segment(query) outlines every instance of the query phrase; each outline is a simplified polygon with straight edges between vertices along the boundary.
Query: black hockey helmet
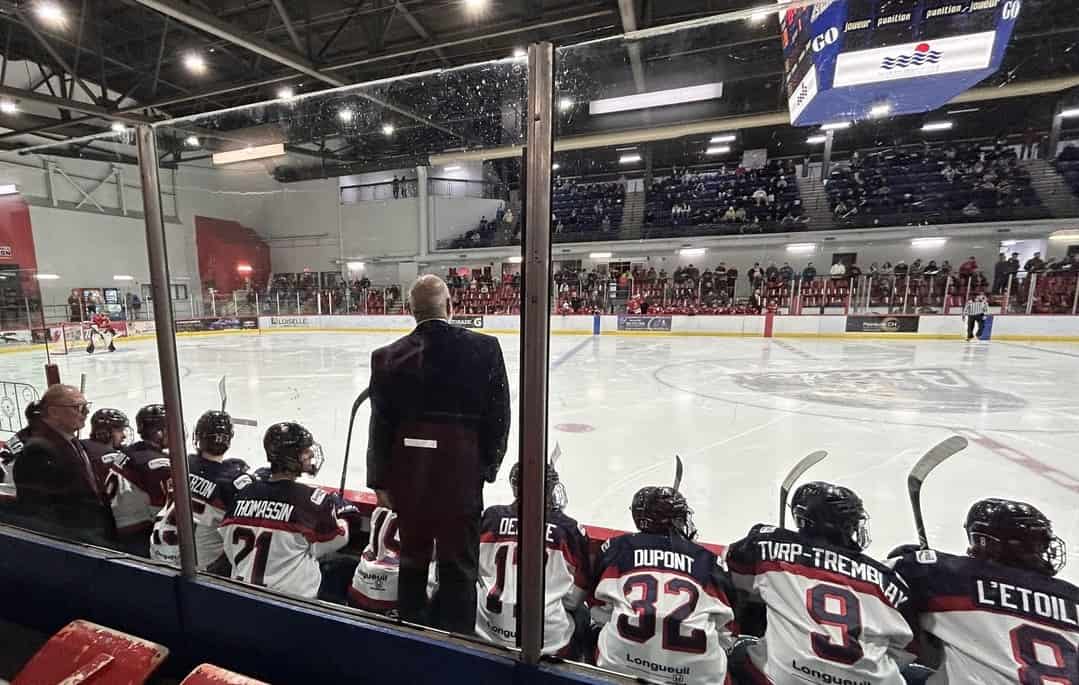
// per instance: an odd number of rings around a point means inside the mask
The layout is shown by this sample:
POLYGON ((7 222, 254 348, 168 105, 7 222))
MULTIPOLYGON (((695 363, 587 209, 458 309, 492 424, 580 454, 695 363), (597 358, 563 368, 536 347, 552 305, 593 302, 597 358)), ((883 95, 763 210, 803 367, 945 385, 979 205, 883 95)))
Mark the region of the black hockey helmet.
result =
POLYGON ((201 451, 205 451, 215 456, 222 456, 229 448, 234 435, 234 429, 231 417, 227 412, 214 410, 210 410, 203 413, 197 421, 194 433, 196 447, 201 451))
POLYGON ((649 486, 639 489, 633 497, 630 510, 635 524, 638 530, 645 533, 666 534, 677 532, 692 541, 696 536, 696 530, 692 522, 692 511, 685 497, 674 488, 649 486))
POLYGON ((975 502, 968 513, 965 525, 969 543, 968 556, 991 560, 1006 565, 1024 568, 1051 576, 1056 575, 1064 566, 1067 559, 1065 543, 1053 534, 1051 521, 1033 505, 1022 502, 996 498, 989 498, 975 502))
MULTIPOLYGON (((545 491, 547 508, 553 510, 562 510, 569 503, 565 488, 553 464, 547 463, 545 474, 545 491)), ((520 474, 520 463, 515 463, 511 468, 509 479, 515 500, 519 500, 520 474)))
POLYGON ((860 497, 848 488, 821 481, 814 481, 800 486, 793 494, 790 507, 794 519, 800 531, 811 535, 818 536, 831 543, 859 551, 864 550, 871 542, 868 526, 869 519, 860 497))
POLYGON ((151 404, 143 407, 136 413, 136 426, 139 436, 144 440, 151 442, 163 442, 162 437, 167 429, 166 418, 166 410, 164 404, 151 404))
POLYGON ((130 423, 125 413, 117 409, 109 408, 103 408, 94 412, 90 419, 91 427, 90 438, 96 442, 112 444, 113 440, 113 431, 129 429, 130 423))
POLYGON ((30 401, 26 406, 24 410, 24 414, 28 425, 31 426, 36 422, 41 420, 43 416, 42 402, 39 399, 30 401))
POLYGON ((286 473, 298 475, 305 473, 316 476, 323 463, 321 447, 315 442, 312 433, 298 423, 290 422, 280 422, 268 427, 264 437, 264 448, 273 473, 286 473), (303 453, 308 449, 312 450, 312 457, 309 466, 305 468, 302 459, 303 453))

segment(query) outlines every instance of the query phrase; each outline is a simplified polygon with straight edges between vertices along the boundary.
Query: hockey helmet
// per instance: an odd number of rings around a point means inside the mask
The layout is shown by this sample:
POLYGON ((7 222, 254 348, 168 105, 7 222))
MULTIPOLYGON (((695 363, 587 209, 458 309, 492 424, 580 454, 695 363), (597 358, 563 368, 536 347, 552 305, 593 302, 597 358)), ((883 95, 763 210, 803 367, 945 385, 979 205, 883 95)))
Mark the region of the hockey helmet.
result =
POLYGON ((630 510, 635 524, 640 533, 669 534, 675 531, 692 541, 696 536, 696 530, 692 522, 692 511, 685 497, 674 488, 649 486, 642 488, 635 493, 630 510))
POLYGON ((162 404, 151 404, 143 407, 136 413, 136 426, 139 436, 144 440, 151 442, 161 442, 167 429, 166 420, 166 407, 162 404))
POLYGON ((295 422, 281 422, 268 427, 264 437, 264 448, 273 473, 304 474, 316 475, 321 467, 324 459, 320 445, 314 441, 313 436, 307 429, 295 422), (303 461, 303 455, 306 450, 311 450, 311 457, 306 467, 303 461))
MULTIPOLYGON (((568 499, 564 485, 561 481, 558 473, 553 464, 547 463, 545 474, 545 487, 546 505, 549 510, 563 510, 568 503, 568 499)), ((515 500, 520 500, 520 463, 515 463, 511 468, 509 479, 515 500)))
POLYGON ((91 418, 91 429, 90 438, 97 442, 109 444, 113 444, 113 431, 122 430, 126 432, 130 425, 127 415, 118 409, 108 408, 103 408, 94 412, 91 418))
POLYGON ((234 429, 232 419, 226 411, 209 410, 202 414, 196 424, 194 435, 196 447, 201 451, 205 451, 215 456, 222 456, 229 448, 234 435, 234 429))
POLYGON ((829 542, 858 551, 864 550, 871 542, 868 525, 869 517, 864 508, 862 500, 849 488, 820 481, 814 481, 800 486, 792 496, 790 508, 794 519, 801 532, 820 537, 829 542))
POLYGON ((975 502, 968 513, 965 525, 969 543, 968 556, 991 560, 1002 564, 1024 568, 1051 576, 1056 575, 1065 565, 1067 558, 1065 543, 1053 534, 1051 522, 1044 514, 1032 505, 1022 502, 996 498, 989 498, 975 502))

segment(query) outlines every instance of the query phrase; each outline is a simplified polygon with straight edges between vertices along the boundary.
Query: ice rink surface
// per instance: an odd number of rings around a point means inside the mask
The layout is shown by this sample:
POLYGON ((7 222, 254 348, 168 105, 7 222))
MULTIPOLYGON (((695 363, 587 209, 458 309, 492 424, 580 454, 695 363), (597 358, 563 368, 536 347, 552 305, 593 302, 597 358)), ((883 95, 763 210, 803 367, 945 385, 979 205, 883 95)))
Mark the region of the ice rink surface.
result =
MULTIPOLYGON (((569 495, 568 513, 584 523, 624 529, 633 527, 627 506, 640 486, 670 484, 677 453, 687 465, 683 487, 703 540, 725 544, 743 535, 755 522, 777 522, 778 484, 797 459, 820 448, 830 456, 806 475, 850 486, 861 495, 873 520, 871 554, 882 556, 895 545, 916 541, 906 491, 906 473, 924 452, 953 433, 968 438, 970 446, 937 469, 928 481, 922 497, 931 545, 958 554, 966 547, 962 525, 969 505, 978 498, 996 496, 1024 499, 1044 510, 1069 546, 1070 563, 1061 576, 1079 582, 1079 391, 1079 344, 927 341, 554 336, 551 341, 550 441, 561 444, 559 470, 569 495)), ((371 351, 398 336, 372 333, 268 334, 181 338, 179 347, 185 420, 190 428, 201 411, 219 406, 217 382, 227 375, 230 413, 259 420, 259 429, 238 427, 233 452, 255 466, 264 464, 260 444, 263 429, 276 420, 298 420, 312 430, 328 455, 319 483, 339 483, 350 405, 367 383, 371 351)), ((162 400, 154 343, 118 340, 119 352, 89 356, 78 350, 58 359, 64 381, 77 384, 81 373, 87 375, 87 395, 96 408, 115 406, 133 416, 141 405, 162 400)), ((0 356, 0 379, 43 385, 44 351, 0 356)), ((348 488, 363 489, 367 406, 358 416, 347 477, 348 488)), ((500 480, 486 489, 487 504, 511 500, 507 476, 517 453, 515 423, 500 480)), ((516 406, 520 345, 517 336, 503 335, 501 339, 516 406)))

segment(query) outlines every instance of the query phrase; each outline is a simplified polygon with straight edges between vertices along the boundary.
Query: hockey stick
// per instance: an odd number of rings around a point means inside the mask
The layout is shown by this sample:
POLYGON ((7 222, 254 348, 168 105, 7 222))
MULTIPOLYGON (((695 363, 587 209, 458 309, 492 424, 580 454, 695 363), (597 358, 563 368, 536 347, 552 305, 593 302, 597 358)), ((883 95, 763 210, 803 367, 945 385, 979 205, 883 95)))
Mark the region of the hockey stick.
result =
POLYGON ((783 481, 780 489, 779 516, 779 527, 784 529, 785 525, 786 507, 789 494, 792 487, 807 470, 827 457, 827 452, 823 450, 819 450, 811 453, 798 462, 791 470, 783 481))
POLYGON ((684 469, 682 461, 679 455, 676 455, 676 471, 673 489, 676 493, 679 489, 683 476, 684 469))
MULTIPOLYGON (((226 376, 222 376, 218 385, 219 395, 221 399, 221 411, 224 412, 226 411, 228 397, 226 385, 226 376)), ((254 427, 258 426, 258 420, 235 417, 231 417, 233 424, 254 427)))
POLYGON ((923 550, 929 547, 921 505, 921 490, 925 480, 934 469, 953 455, 967 447, 968 441, 960 436, 953 436, 946 439, 927 452, 913 467, 908 477, 907 484, 920 546, 923 550))
POLYGON ((354 402, 351 409, 346 441, 339 493, 343 498, 347 477, 351 442, 354 424, 356 416, 361 406, 369 397, 369 388, 365 388, 359 395, 354 402))

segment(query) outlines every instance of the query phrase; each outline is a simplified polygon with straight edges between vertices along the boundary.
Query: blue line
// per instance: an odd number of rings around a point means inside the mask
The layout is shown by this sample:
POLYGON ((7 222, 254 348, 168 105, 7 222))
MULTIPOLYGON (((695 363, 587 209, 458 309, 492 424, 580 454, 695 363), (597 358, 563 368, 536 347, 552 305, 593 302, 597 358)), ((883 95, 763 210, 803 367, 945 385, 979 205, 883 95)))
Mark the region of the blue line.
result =
POLYGON ((579 343, 561 355, 550 364, 551 371, 557 369, 585 346, 595 340, 595 336, 590 336, 579 343))

